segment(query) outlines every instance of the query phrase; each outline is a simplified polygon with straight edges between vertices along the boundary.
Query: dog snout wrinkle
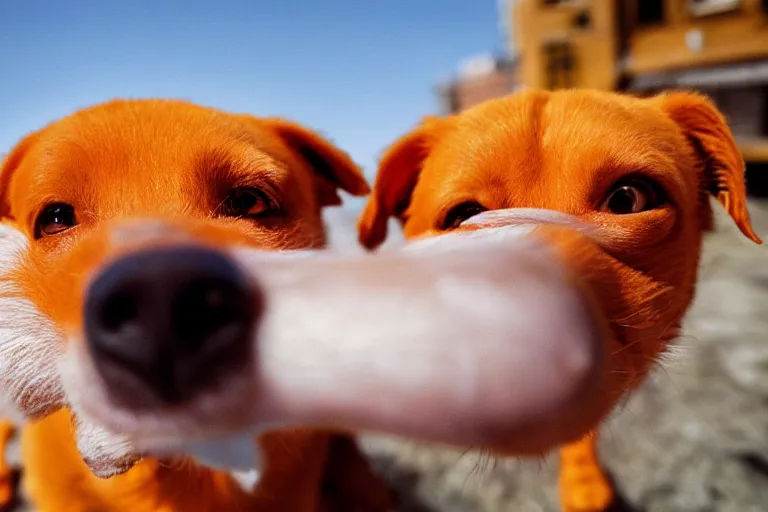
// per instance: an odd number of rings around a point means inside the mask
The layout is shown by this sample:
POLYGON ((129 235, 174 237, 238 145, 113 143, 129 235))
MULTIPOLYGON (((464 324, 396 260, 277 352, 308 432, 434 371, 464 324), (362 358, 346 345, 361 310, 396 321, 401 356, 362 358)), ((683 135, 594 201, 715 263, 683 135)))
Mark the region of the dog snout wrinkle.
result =
POLYGON ((249 281, 226 257, 212 250, 194 247, 147 250, 126 256, 113 263, 97 276, 89 288, 84 311, 86 338, 94 364, 112 396, 129 406, 143 407, 175 404, 190 400, 210 386, 224 373, 231 371, 249 359, 252 331, 262 309, 261 298, 249 281))

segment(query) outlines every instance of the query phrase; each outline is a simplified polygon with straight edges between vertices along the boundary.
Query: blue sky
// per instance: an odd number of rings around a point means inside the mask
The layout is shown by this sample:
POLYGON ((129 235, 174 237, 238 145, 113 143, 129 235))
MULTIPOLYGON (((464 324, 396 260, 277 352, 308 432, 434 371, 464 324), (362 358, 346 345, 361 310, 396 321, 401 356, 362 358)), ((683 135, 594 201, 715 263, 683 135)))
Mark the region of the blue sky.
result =
POLYGON ((503 48, 498 28, 498 4, 496 0, 229 0, 211 1, 129 0, 107 1, 85 0, 0 0, 0 153, 7 151, 22 135, 80 107, 116 97, 164 97, 181 98, 232 111, 285 116, 327 133, 373 175, 375 162, 382 148, 417 122, 421 116, 439 111, 434 88, 439 80, 452 75, 461 59, 503 48))

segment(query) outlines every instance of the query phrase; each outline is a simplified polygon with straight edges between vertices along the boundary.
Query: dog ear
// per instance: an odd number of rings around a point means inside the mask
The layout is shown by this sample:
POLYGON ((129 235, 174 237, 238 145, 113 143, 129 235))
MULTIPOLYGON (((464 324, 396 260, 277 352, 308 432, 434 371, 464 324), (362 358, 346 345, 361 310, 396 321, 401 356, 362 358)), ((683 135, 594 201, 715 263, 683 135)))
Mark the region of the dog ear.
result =
POLYGON ((0 220, 10 218, 11 214, 8 194, 9 194, 10 183, 13 175, 30 149, 36 141, 38 137, 38 133, 34 132, 25 137, 13 148, 9 154, 0 156, 0 220))
POLYGON ((386 238, 389 217, 396 217, 402 224, 424 162, 436 140, 439 128, 445 124, 446 118, 426 117, 418 127, 398 140, 386 149, 380 161, 372 193, 368 200, 358 221, 358 240, 367 249, 376 249, 386 238))
POLYGON ((370 187, 359 166, 352 160, 348 154, 337 147, 317 133, 296 123, 278 118, 268 118, 263 121, 272 130, 316 172, 318 178, 318 196, 321 206, 334 206, 343 204, 337 190, 341 189, 355 196, 364 196, 370 193, 370 187))
POLYGON ((690 92, 671 92, 660 95, 662 108, 681 129, 694 147, 702 161, 701 186, 705 200, 707 191, 717 199, 745 236, 759 244, 761 241, 751 226, 746 197, 746 187, 744 179, 745 163, 726 120, 712 101, 703 95, 690 92))

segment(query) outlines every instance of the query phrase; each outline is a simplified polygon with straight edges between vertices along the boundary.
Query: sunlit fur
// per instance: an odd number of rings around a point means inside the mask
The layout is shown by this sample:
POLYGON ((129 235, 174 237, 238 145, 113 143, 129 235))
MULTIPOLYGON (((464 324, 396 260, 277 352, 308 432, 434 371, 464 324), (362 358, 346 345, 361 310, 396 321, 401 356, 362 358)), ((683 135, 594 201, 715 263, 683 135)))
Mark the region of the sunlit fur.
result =
MULTIPOLYGON (((475 201, 490 209, 530 207, 551 209, 575 215, 596 228, 593 234, 579 233, 556 225, 539 227, 534 233, 558 248, 566 265, 589 285, 612 331, 614 340, 606 349, 610 358, 606 378, 612 384, 601 401, 604 415, 642 381, 680 331, 681 321, 693 298, 703 234, 713 227, 709 196, 715 196, 747 238, 760 243, 749 222, 743 177, 744 163, 724 118, 707 98, 684 91, 644 99, 595 91, 526 91, 484 103, 455 116, 428 118, 392 145, 383 155, 373 192, 358 223, 360 243, 373 250, 385 239, 389 217, 398 218, 407 238, 440 235, 442 216, 452 207, 466 201, 475 201), (663 187, 670 201, 660 208, 631 215, 615 215, 600 209, 609 191, 620 178, 630 175, 650 177, 663 187)), ((561 500, 566 511, 605 510, 612 500, 612 491, 598 463, 595 434, 573 431, 574 443, 561 450, 561 500)))
MULTIPOLYGON (((162 244, 190 243, 215 247, 249 246, 271 250, 323 247, 326 237, 320 210, 340 203, 339 190, 362 196, 370 190, 357 165, 343 152, 315 132, 287 120, 232 114, 179 101, 161 100, 116 100, 77 112, 25 137, 5 158, 0 171, 0 387, 24 417, 39 420, 23 426, 21 443, 27 493, 36 507, 45 510, 155 511, 268 510, 316 511, 324 503, 323 484, 339 485, 333 491, 344 497, 344 479, 325 473, 330 460, 366 468, 358 451, 346 450, 341 460, 335 454, 335 437, 329 433, 297 430, 265 435, 259 438, 264 464, 258 487, 252 492, 253 478, 210 470, 184 460, 158 460, 135 452, 130 443, 130 432, 111 433, 83 413, 88 407, 115 408, 97 375, 84 342, 82 304, 90 278, 116 256, 162 244), (280 214, 267 221, 223 217, 216 212, 229 190, 245 186, 265 190, 280 205, 280 214), (67 231, 35 240, 35 217, 51 201, 74 205, 79 225, 67 231)), ((368 484, 374 501, 386 495, 373 475, 367 472, 347 494, 359 496, 368 484)), ((358 503, 368 511, 386 507, 379 501, 358 503)), ((189 421, 194 421, 194 409, 205 404, 189 404, 189 421)))

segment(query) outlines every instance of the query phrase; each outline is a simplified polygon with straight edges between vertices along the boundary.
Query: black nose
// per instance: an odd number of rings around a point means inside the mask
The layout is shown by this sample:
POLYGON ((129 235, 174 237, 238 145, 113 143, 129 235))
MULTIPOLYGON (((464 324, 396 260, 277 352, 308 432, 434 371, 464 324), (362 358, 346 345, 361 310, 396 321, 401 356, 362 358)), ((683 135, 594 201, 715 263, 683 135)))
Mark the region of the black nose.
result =
POLYGON ((200 248, 174 248, 151 250, 132 254, 113 263, 94 280, 89 289, 85 303, 85 332, 94 362, 110 393, 125 403, 143 407, 176 403, 187 401, 247 361, 251 354, 251 336, 262 307, 261 299, 247 278, 224 256, 212 250, 200 248))

